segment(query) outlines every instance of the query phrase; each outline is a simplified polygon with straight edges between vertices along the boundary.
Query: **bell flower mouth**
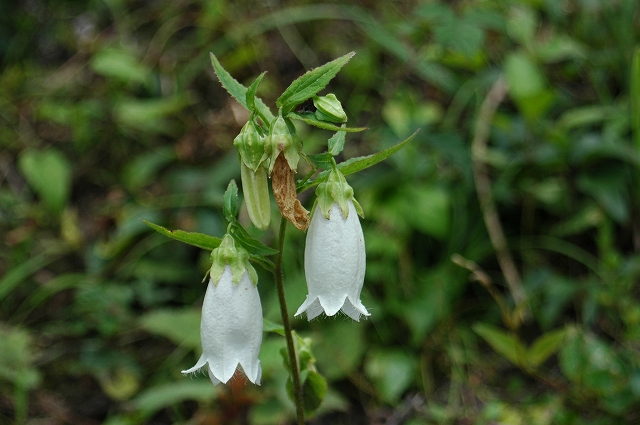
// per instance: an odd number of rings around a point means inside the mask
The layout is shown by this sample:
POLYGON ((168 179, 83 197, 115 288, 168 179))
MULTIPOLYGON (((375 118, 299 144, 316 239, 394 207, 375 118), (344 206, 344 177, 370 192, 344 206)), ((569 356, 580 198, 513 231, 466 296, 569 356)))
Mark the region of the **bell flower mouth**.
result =
POLYGON ((340 311, 347 316, 356 321, 359 321, 361 316, 370 316, 370 314, 359 299, 353 300, 351 296, 345 294, 342 296, 335 297, 315 296, 308 295, 305 301, 296 312, 294 316, 299 316, 306 312, 307 319, 310 321, 324 313, 329 317, 333 316, 340 311))

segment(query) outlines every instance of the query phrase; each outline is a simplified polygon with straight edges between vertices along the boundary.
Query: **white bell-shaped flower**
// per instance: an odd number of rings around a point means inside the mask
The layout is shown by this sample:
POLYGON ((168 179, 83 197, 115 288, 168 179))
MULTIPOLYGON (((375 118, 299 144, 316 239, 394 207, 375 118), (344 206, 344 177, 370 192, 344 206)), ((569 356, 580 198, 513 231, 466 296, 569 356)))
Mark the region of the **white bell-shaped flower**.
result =
POLYGON ((360 294, 363 286, 366 264, 366 258, 364 238, 358 215, 359 206, 353 198, 353 192, 339 172, 335 171, 336 175, 329 179, 325 187, 321 184, 318 190, 318 202, 307 233, 304 259, 305 273, 308 289, 307 298, 297 311, 296 316, 306 313, 309 321, 324 312, 328 316, 334 316, 339 310, 358 322, 361 316, 370 316, 360 299, 360 294))
POLYGON ((255 270, 249 265, 242 249, 233 247, 231 251, 240 252, 239 257, 229 257, 229 239, 233 243, 232 237, 226 235, 220 247, 228 250, 222 254, 214 250, 212 257, 214 261, 202 309, 201 330, 202 355, 193 368, 182 371, 183 374, 193 373, 206 366, 210 378, 214 385, 228 382, 239 366, 251 383, 260 384, 262 370, 258 357, 262 340, 263 320, 261 304, 257 288, 254 283, 255 270), (244 263, 250 268, 240 267, 244 263), (220 267, 222 261, 228 262, 220 267))

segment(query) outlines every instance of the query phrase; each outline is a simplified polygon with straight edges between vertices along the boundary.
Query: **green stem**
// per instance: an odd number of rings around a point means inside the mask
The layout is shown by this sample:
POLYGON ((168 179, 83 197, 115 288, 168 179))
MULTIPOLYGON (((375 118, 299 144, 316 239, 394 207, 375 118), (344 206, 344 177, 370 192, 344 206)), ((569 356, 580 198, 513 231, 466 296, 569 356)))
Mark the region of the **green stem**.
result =
POLYGON ((302 392, 300 381, 300 374, 298 362, 293 339, 293 332, 289 321, 284 288, 284 280, 282 264, 285 233, 287 220, 282 216, 280 225, 278 241, 278 253, 276 257, 274 274, 283 324, 285 331, 285 335, 293 384, 293 391, 298 425, 304 425, 304 418, 302 392))

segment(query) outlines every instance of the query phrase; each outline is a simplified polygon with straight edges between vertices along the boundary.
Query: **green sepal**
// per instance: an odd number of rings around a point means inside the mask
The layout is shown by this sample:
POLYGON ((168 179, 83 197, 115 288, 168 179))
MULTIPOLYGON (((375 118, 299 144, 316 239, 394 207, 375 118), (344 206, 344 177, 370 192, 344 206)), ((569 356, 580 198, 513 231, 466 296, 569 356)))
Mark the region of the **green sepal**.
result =
POLYGON ((269 159, 269 175, 271 175, 277 156, 282 152, 286 159, 290 168, 295 171, 299 161, 302 144, 296 133, 293 124, 287 119, 279 116, 271 123, 270 132, 265 142, 265 152, 269 159))
POLYGON ((234 239, 230 234, 226 234, 222 239, 220 246, 211 252, 211 256, 212 264, 209 273, 212 282, 217 285, 227 265, 229 266, 232 274, 232 280, 234 284, 238 284, 245 270, 254 284, 257 285, 258 279, 257 273, 249 261, 249 252, 241 247, 236 247, 234 239))
POLYGON ((345 219, 348 217, 349 211, 348 200, 353 200, 353 190, 346 180, 343 174, 335 168, 329 172, 330 173, 326 182, 320 184, 316 190, 318 205, 322 214, 326 219, 330 218, 329 212, 333 204, 337 203, 341 210, 342 214, 345 219))
POLYGON ((265 139, 262 134, 258 125, 251 118, 243 127, 234 140, 233 144, 238 149, 243 163, 254 172, 260 167, 267 157, 265 153, 265 139))
POLYGON ((343 123, 347 122, 347 116, 342 107, 341 103, 334 94, 331 93, 324 96, 313 96, 313 103, 316 108, 316 116, 319 120, 328 121, 336 123, 343 123))

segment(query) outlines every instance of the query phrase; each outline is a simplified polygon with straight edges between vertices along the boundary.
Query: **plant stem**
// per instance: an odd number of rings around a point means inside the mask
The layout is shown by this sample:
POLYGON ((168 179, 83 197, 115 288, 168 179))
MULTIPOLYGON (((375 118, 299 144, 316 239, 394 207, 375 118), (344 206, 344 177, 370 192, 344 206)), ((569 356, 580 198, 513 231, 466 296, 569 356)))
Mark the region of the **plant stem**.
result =
POLYGON ((295 348, 293 338, 293 332, 289 321, 284 288, 283 263, 282 265, 284 243, 287 219, 282 216, 281 220, 278 239, 278 253, 276 257, 274 274, 283 324, 285 331, 285 335, 293 384, 293 391, 298 425, 304 425, 304 418, 302 392, 300 381, 300 372, 295 348))

